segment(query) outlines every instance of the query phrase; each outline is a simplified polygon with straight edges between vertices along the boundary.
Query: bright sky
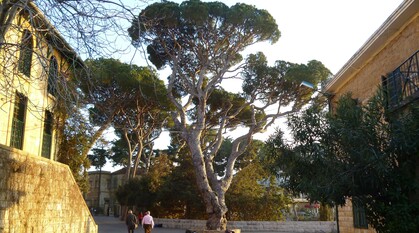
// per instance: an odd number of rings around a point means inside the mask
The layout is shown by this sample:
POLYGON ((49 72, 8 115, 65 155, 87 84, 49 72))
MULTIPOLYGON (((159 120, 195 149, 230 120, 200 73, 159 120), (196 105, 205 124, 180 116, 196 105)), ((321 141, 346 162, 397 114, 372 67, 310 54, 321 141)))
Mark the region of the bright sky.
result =
MULTIPOLYGON (((262 51, 266 55, 272 63, 277 60, 283 60, 295 63, 306 63, 313 59, 321 61, 334 75, 338 71, 381 25, 400 4, 403 0, 287 0, 243 0, 239 2, 255 5, 258 9, 267 9, 275 19, 281 32, 281 36, 278 42, 273 45, 266 43, 255 45, 250 52, 262 51)), ((169 137, 162 137, 157 147, 165 147, 169 137)), ((221 1, 230 6, 238 2, 237 0, 223 0, 221 1)), ((266 135, 258 138, 266 138, 266 135)))
MULTIPOLYGON (((310 60, 320 60, 335 75, 339 70, 350 59, 367 40, 384 22, 401 3, 403 0, 289 0, 218 0, 230 6, 238 2, 254 5, 260 9, 266 9, 275 18, 282 36, 274 46, 267 43, 256 45, 251 49, 251 52, 262 51, 269 59, 272 63, 277 60, 283 60, 295 63, 306 63, 310 60)), ((169 140, 167 135, 163 135, 156 145, 157 148, 165 149, 169 140)))
MULTIPOLYGON (((281 32, 281 37, 277 43, 273 45, 265 44, 257 48, 265 53, 272 61, 279 60, 284 60, 297 63, 305 63, 310 60, 315 59, 322 62, 335 74, 366 41, 391 14, 400 4, 403 0, 288 0, 242 0, 241 2, 254 5, 258 8, 268 10, 275 19, 281 32)), ((230 6, 238 1, 230 0, 224 0, 223 2, 230 6)))

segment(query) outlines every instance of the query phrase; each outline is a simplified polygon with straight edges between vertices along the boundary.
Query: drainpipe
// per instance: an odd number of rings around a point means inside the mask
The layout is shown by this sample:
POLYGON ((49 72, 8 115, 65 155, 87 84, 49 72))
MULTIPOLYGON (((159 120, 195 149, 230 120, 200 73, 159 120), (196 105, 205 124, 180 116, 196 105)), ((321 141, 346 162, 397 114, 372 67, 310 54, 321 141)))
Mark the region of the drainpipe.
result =
POLYGON ((337 233, 341 232, 340 231, 339 226, 339 218, 338 209, 338 205, 335 206, 336 212, 336 219, 337 233))

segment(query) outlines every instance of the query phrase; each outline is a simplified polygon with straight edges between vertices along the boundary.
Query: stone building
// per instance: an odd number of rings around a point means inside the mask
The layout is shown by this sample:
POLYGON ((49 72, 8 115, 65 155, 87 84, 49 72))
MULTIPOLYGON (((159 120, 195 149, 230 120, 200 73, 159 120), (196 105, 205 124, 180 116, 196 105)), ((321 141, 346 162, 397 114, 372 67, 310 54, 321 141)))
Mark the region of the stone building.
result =
POLYGON ((125 174, 126 176, 126 168, 123 168, 113 172, 105 171, 91 171, 88 173, 89 185, 90 187, 89 192, 84 195, 85 200, 88 206, 92 210, 97 214, 102 214, 110 216, 121 216, 121 207, 116 198, 115 193, 119 186, 123 185, 125 174))
POLYGON ((54 107, 61 104, 56 102, 57 84, 72 75, 73 68, 83 66, 82 61, 38 8, 30 0, 12 5, 2 4, 2 16, 6 16, 6 20, 0 26, 0 159, 0 232, 8 233, 41 232, 97 232, 97 227, 91 215, 68 166, 60 163, 56 162, 57 140, 57 133, 55 127, 54 107), (11 6, 9 13, 5 15, 6 9, 11 6))
MULTIPOLYGON (((419 56, 418 52, 419 46, 419 0, 405 0, 387 19, 340 70, 335 76, 327 85, 324 90, 327 93, 333 94, 331 101, 332 108, 338 98, 346 93, 351 92, 353 97, 361 104, 365 104, 376 92, 381 84, 388 97, 388 107, 395 111, 402 111, 410 106, 418 104, 419 96, 419 56)), ((365 214, 361 208, 352 208, 351 199, 347 199, 347 205, 339 209, 339 227, 340 233, 363 233, 376 232, 366 223, 365 214)))

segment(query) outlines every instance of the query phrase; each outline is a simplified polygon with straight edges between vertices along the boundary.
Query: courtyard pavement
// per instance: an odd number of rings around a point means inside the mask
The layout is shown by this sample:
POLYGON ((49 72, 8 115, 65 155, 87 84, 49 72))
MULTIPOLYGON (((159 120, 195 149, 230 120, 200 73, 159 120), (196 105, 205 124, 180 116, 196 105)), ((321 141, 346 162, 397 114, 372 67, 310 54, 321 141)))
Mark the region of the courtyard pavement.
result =
MULTIPOLYGON (((95 221, 98 226, 98 233, 128 233, 127 228, 124 221, 119 220, 119 218, 111 216, 94 216, 95 221)), ((157 227, 152 230, 152 233, 185 233, 185 229, 181 229, 161 228, 157 228, 157 227)), ((134 231, 137 233, 144 233, 143 229, 139 227, 139 228, 134 231)))
MULTIPOLYGON (((124 222, 119 220, 120 219, 112 216, 94 216, 95 221, 98 226, 98 233, 128 233, 127 228, 124 222)), ((185 233, 186 229, 161 228, 157 227, 152 230, 152 233, 185 233)), ((135 229, 135 233, 144 233, 144 230, 141 228, 135 229)), ((254 232, 242 231, 242 233, 273 233, 271 232, 254 232)), ((292 232, 287 232, 290 233, 294 233, 292 232)))

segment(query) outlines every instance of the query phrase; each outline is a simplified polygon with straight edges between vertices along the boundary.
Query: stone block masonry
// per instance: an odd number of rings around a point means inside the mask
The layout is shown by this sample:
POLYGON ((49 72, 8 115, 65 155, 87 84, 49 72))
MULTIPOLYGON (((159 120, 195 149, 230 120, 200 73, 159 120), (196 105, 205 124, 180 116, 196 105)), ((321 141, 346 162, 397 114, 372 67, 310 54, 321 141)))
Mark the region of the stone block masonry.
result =
MULTIPOLYGON (((280 221, 228 221, 227 226, 228 229, 239 229, 243 232, 271 232, 286 233, 293 232, 316 233, 333 233, 337 232, 336 222, 330 221, 288 221, 284 222, 280 221)), ((155 224, 161 224, 165 228, 190 229, 200 233, 199 229, 204 229, 206 224, 205 220, 174 219, 169 219, 155 218, 155 224)))
POLYGON ((57 232, 78 233, 98 233, 98 228, 85 202, 68 166, 60 163, 25 153, 15 149, 0 145, 0 232, 5 233, 53 233, 57 232))

